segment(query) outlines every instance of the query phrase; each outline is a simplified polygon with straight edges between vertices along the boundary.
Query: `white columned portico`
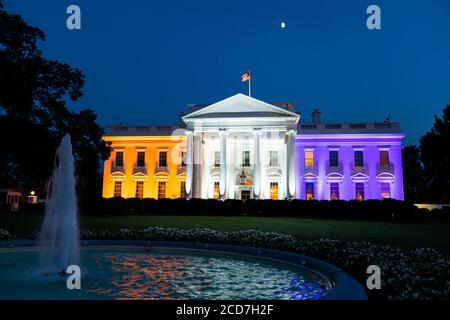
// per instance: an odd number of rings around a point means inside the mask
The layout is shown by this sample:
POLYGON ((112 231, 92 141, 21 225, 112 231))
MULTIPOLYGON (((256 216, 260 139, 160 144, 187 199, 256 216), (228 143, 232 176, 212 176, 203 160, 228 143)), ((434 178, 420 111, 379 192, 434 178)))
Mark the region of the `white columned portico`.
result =
POLYGON ((226 144, 227 143, 226 139, 227 135, 226 134, 226 130, 222 129, 219 130, 220 142, 220 174, 219 187, 220 199, 224 199, 225 198, 226 186, 226 179, 227 165, 226 144))
POLYGON ((254 178, 253 185, 254 198, 259 199, 261 192, 261 169, 260 148, 260 143, 261 129, 255 129, 253 133, 254 135, 254 170, 253 174, 254 178))
POLYGON ((217 190, 221 199, 245 198, 266 199, 271 198, 271 192, 278 192, 278 198, 292 198, 295 194, 295 162, 294 153, 295 133, 300 116, 287 108, 280 107, 242 94, 238 94, 208 106, 193 106, 193 110, 182 117, 188 129, 192 131, 188 137, 187 157, 193 157, 193 165, 187 167, 186 188, 194 198, 217 196, 217 190), (219 152, 219 167, 213 164, 215 152, 219 152), (267 132, 278 139, 266 139, 262 134, 267 132), (215 189, 217 181, 219 190, 215 189), (273 156, 273 164, 269 161, 273 156), (205 144, 200 143, 203 139, 205 144))
POLYGON ((186 131, 186 160, 185 158, 186 166, 186 181, 185 185, 187 198, 189 199, 193 196, 192 192, 193 170, 193 132, 191 131, 186 131))
POLYGON ((296 190, 295 189, 296 185, 295 176, 295 138, 296 134, 294 130, 288 130, 287 135, 287 199, 294 199, 296 190))

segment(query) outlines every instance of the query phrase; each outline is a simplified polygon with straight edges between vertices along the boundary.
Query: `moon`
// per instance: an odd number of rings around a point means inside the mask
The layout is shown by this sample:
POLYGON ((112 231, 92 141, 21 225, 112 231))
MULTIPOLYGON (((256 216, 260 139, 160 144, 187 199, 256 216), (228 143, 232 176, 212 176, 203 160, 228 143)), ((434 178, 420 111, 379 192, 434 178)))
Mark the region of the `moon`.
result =
POLYGON ((285 22, 281 22, 281 27, 283 30, 286 26, 286 23, 285 22))

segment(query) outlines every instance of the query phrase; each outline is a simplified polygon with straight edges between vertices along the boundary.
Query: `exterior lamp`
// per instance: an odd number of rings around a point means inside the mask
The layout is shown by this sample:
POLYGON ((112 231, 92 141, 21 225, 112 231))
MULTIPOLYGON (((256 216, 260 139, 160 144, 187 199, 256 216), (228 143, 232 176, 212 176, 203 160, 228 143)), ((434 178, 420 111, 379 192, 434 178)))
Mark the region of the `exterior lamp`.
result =
POLYGON ((31 191, 29 196, 27 196, 27 202, 31 204, 36 204, 37 202, 38 197, 35 195, 35 191, 31 191))

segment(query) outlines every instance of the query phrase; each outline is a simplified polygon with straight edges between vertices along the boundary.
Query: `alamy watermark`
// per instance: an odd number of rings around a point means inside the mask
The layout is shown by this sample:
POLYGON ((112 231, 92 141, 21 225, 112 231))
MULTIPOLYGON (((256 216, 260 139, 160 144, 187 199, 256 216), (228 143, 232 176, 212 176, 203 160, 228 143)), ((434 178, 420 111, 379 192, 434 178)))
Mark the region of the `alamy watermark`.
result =
POLYGON ((371 5, 367 8, 366 13, 371 15, 367 18, 366 25, 369 30, 380 30, 381 28, 381 10, 379 6, 375 5, 371 5))
POLYGON ((370 275, 368 278, 366 282, 366 287, 370 290, 372 290, 377 289, 377 290, 381 289, 381 270, 379 266, 375 265, 371 265, 367 267, 366 273, 370 275))
POLYGON ((69 30, 81 30, 81 10, 79 6, 77 5, 71 5, 67 7, 66 13, 69 14, 66 21, 66 25, 69 30))
POLYGON ((68 277, 66 281, 66 285, 69 290, 75 290, 73 289, 80 290, 81 288, 81 268, 77 265, 69 265, 66 270, 66 275, 67 273, 68 277))

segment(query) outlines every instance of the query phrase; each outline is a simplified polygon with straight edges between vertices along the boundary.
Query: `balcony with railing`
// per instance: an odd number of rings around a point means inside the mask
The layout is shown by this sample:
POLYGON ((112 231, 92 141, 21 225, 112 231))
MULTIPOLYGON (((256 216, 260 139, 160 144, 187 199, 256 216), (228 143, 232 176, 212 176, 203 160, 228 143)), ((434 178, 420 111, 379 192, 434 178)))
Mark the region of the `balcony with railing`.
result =
POLYGON ((338 166, 329 166, 331 165, 327 164, 327 175, 334 174, 344 175, 343 174, 343 169, 340 163, 339 162, 338 166))
POLYGON ((282 171, 280 166, 279 163, 270 163, 268 167, 266 169, 266 176, 282 176, 282 171))
POLYGON ((361 174, 368 176, 368 172, 367 165, 368 164, 364 163, 364 166, 353 166, 352 171, 352 176, 356 175, 361 174))
POLYGON ((124 166, 119 166, 113 165, 111 168, 111 173, 123 173, 124 175, 125 171, 124 166))
POLYGON ((400 124, 397 122, 384 121, 386 122, 353 123, 299 123, 298 128, 299 133, 306 134, 321 134, 358 133, 401 133, 400 124))
POLYGON ((105 137, 106 136, 161 136, 172 135, 173 132, 179 129, 184 129, 184 125, 171 125, 149 126, 131 126, 117 125, 108 127, 107 128, 105 137))
POLYGON ((389 165, 378 165, 377 170, 377 175, 385 173, 389 174, 394 175, 394 168, 392 163, 389 163, 389 165))
POLYGON ((316 176, 318 175, 318 171, 317 167, 313 166, 306 166, 308 167, 304 167, 303 170, 302 175, 311 175, 311 174, 316 176))
POLYGON ((157 165, 155 168, 155 174, 162 173, 169 174, 169 167, 167 166, 163 166, 157 165))
POLYGON ((146 175, 147 175, 147 167, 145 166, 139 166, 135 165, 133 169, 133 175, 139 174, 146 175))

